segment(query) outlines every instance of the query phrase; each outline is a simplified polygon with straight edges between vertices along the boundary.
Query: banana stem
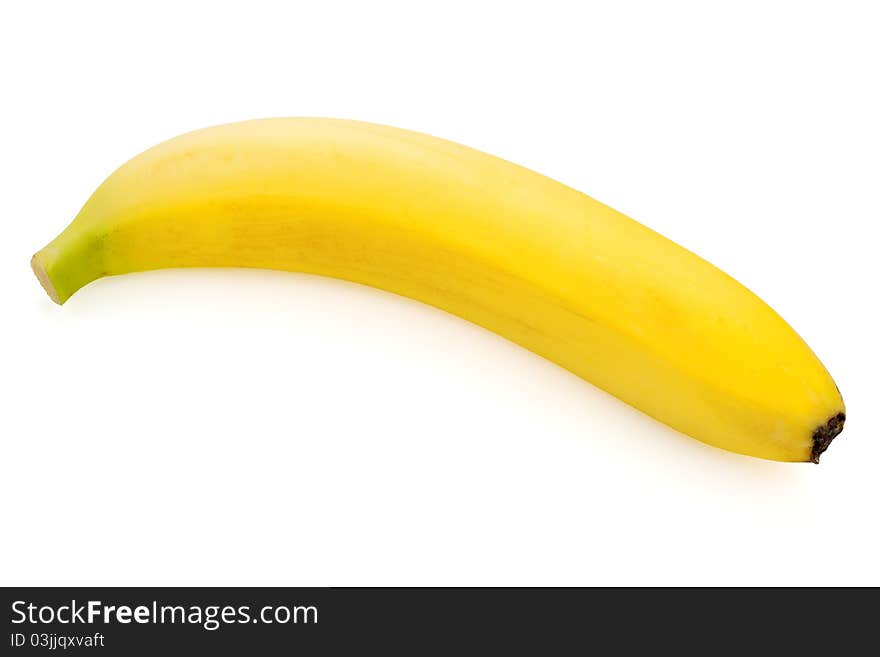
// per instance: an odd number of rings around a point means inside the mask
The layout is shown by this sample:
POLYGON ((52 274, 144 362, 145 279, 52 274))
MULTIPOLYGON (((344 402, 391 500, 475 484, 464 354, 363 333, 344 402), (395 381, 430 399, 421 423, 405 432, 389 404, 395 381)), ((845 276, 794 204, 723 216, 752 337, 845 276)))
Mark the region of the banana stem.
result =
POLYGON ((65 230, 59 237, 33 256, 31 263, 33 271, 50 298, 58 304, 62 304, 80 288, 101 276, 103 271, 103 262, 101 241, 82 237, 70 238, 65 230))
POLYGON ((63 303, 48 274, 45 261, 45 255, 43 251, 40 251, 31 258, 31 267, 42 286, 52 300, 59 304, 63 303))

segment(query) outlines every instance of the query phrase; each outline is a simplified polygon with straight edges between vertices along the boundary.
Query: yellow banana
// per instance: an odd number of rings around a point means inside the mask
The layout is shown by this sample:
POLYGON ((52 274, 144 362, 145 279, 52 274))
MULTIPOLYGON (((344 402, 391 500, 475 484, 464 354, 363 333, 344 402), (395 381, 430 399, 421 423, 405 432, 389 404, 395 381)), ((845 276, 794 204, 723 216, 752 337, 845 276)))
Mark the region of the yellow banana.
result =
POLYGON ((701 441, 735 452, 782 461, 818 461, 818 457, 843 427, 845 406, 831 376, 805 343, 775 312, 742 285, 696 255, 588 196, 529 170, 466 147, 418 133, 366 123, 324 119, 265 119, 209 128, 180 136, 146 151, 119 168, 94 193, 71 224, 32 259, 33 269, 52 299, 61 304, 83 285, 103 276, 168 267, 234 266, 300 271, 351 280, 417 299, 473 321, 559 364, 660 421, 701 441))

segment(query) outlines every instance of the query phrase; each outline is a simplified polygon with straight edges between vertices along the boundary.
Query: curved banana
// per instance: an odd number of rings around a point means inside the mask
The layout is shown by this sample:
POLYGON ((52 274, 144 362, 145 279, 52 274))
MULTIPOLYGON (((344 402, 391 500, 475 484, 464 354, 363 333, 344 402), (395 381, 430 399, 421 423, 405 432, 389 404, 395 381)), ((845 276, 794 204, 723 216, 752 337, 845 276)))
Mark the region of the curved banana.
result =
POLYGON ((103 276, 168 267, 236 266, 301 271, 351 280, 417 299, 473 321, 559 364, 660 421, 702 441, 734 452, 783 461, 815 461, 844 426, 844 403, 830 375, 801 338, 764 302, 714 266, 642 225, 579 192, 526 169, 469 148, 421 134, 372 124, 328 119, 266 119, 209 128, 180 136, 146 151, 119 168, 94 193, 71 224, 32 259, 32 267, 51 298, 60 304, 88 282, 103 276))

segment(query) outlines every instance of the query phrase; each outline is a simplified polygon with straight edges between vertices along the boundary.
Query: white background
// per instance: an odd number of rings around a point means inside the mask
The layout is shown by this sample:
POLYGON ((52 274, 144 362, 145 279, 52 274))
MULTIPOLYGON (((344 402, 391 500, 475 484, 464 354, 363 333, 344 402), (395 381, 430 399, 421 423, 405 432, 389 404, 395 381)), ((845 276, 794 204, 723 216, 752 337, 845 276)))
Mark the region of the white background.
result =
POLYGON ((0 583, 25 585, 758 584, 880 584, 877 255, 880 208, 880 22, 873 2, 439 3, 81 2, 5 2, 0 10, 2 223, 0 357, 0 583), (63 228, 102 179, 130 156, 177 133, 232 120, 279 115, 351 117, 429 132, 505 157, 576 187, 644 222, 722 267, 767 300, 805 337, 835 377, 847 403, 847 427, 819 465, 774 463, 729 454, 678 435, 548 362, 484 330, 418 303, 351 284, 301 275, 250 271, 169 271, 98 280, 60 308, 50 302, 29 270, 28 259, 63 228))

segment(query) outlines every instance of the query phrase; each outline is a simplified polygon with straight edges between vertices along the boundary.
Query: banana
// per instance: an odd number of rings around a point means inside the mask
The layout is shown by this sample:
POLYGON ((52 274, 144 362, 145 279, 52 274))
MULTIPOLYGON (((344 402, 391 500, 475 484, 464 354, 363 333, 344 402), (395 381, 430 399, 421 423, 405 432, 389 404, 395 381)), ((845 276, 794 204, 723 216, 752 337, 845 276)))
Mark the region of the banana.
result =
POLYGON ((83 286, 100 277, 161 268, 233 266, 306 272, 355 281, 419 300, 479 324, 551 360, 665 424, 706 443, 739 453, 777 461, 816 461, 843 426, 846 411, 839 391, 823 365, 790 326, 754 294, 706 261, 624 215, 575 190, 517 165, 448 141, 400 129, 345 120, 292 118, 248 121, 188 133, 149 149, 115 171, 94 193, 70 225, 32 259, 32 268, 51 298, 61 304, 83 286))

